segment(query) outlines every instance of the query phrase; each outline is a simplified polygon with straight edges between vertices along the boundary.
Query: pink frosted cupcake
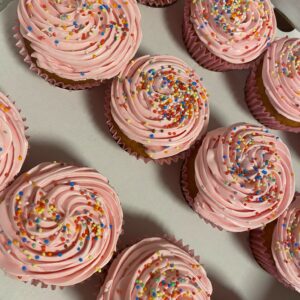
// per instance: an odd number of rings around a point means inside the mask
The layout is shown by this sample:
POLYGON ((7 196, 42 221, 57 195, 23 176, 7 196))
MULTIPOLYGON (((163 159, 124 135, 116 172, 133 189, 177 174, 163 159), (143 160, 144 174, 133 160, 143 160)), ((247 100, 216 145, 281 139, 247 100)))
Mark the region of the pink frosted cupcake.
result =
POLYGON ((110 268, 105 282, 101 289, 98 300, 127 300, 172 299, 184 299, 207 300, 211 299, 212 289, 211 283, 206 274, 205 270, 193 256, 193 252, 189 251, 187 247, 183 248, 182 244, 171 242, 161 238, 147 238, 123 251, 113 262, 110 268))
POLYGON ((183 37, 188 50, 192 57, 202 66, 210 70, 217 71, 224 71, 249 68, 254 60, 260 56, 274 38, 276 27, 276 20, 272 5, 270 0, 247 0, 229 1, 221 0, 217 1, 213 0, 185 0, 183 30, 183 37))
POLYGON ((252 69, 246 84, 246 100, 250 110, 255 118, 264 125, 273 129, 282 130, 299 133, 300 131, 300 39, 286 37, 273 42, 261 61, 258 61, 252 69))
POLYGON ((119 77, 114 79, 106 100, 106 109, 107 123, 114 138, 121 147, 131 154, 146 161, 152 160, 158 163, 170 163, 184 157, 186 152, 206 131, 209 117, 208 96, 206 91, 201 82, 201 78, 182 61, 172 56, 143 56, 128 64, 119 77))
POLYGON ((107 1, 64 0, 60 1, 52 0, 47 1, 39 0, 28 1, 20 0, 18 8, 19 27, 16 36, 18 41, 17 46, 21 49, 20 53, 24 56, 31 69, 52 84, 68 89, 83 89, 98 85, 104 80, 115 77, 134 56, 141 42, 141 18, 139 9, 135 0, 129 0, 125 1, 117 0, 113 2, 107 1))
POLYGON ((278 220, 270 224, 263 228, 254 230, 250 232, 250 246, 257 262, 268 272, 286 286, 291 288, 300 293, 300 211, 300 194, 297 193, 293 202, 289 208, 280 216, 278 220))
POLYGON ((240 232, 257 228, 273 221, 285 211, 292 201, 295 191, 295 182, 290 153, 286 145, 278 138, 262 127, 243 123, 239 123, 226 128, 219 128, 208 133, 199 149, 195 149, 185 161, 182 172, 182 190, 187 201, 193 209, 197 213, 207 221, 221 229, 234 232, 240 232))
POLYGON ((4 94, 0 92, 0 192, 2 192, 6 186, 10 183, 19 172, 23 164, 27 154, 28 148, 28 142, 25 133, 26 128, 24 122, 24 120, 20 114, 19 110, 15 106, 4 94))
POLYGON ((0 207, 0 267, 10 276, 25 282, 39 283, 55 286, 69 286, 82 282, 101 269, 109 262, 116 249, 118 238, 121 232, 123 215, 119 200, 115 192, 108 184, 107 179, 94 170, 88 168, 69 166, 57 163, 42 163, 20 177, 5 191, 0 207))
POLYGON ((168 6, 176 2, 176 0, 138 0, 139 3, 149 6, 156 7, 163 7, 168 6))

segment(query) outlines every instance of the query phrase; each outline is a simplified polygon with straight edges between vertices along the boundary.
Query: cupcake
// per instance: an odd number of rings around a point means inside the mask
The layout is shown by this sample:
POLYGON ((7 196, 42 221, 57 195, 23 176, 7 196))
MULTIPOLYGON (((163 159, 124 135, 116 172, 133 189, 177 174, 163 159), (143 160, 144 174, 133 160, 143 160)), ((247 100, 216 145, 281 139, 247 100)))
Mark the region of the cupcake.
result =
POLYGON ((4 94, 0 92, 0 192, 2 192, 5 188, 14 178, 19 172, 23 164, 27 154, 28 148, 28 142, 25 133, 26 128, 24 122, 25 119, 22 118, 19 111, 11 101, 4 94))
POLYGON ((40 283, 47 286, 70 286, 82 282, 107 265, 116 249, 116 245, 121 232, 123 215, 119 200, 115 192, 108 184, 108 180, 93 169, 72 166, 56 163, 42 163, 16 179, 2 196, 2 201, 0 205, 0 266, 7 275, 25 282, 40 283))
POLYGON ((220 128, 209 132, 204 139, 199 149, 195 149, 185 161, 182 171, 182 188, 185 198, 192 208, 196 212, 205 220, 218 228, 233 232, 241 232, 257 228, 271 222, 277 218, 285 211, 292 201, 295 190, 295 182, 290 153, 286 145, 277 137, 262 127, 244 123, 239 123, 226 128, 220 128))
POLYGON ((262 267, 264 269, 286 286, 291 288, 300 293, 300 237, 299 233, 300 223, 300 194, 297 193, 293 202, 289 208, 275 221, 267 225, 263 228, 257 229, 250 232, 250 245, 254 256, 257 261, 262 267))
POLYGON ((282 130, 299 133, 300 131, 300 39, 287 37, 274 41, 262 59, 255 64, 252 69, 247 81, 246 88, 246 101, 250 110, 255 118, 264 125, 273 129, 282 130))
POLYGON ((194 257, 192 252, 188 251, 188 248, 183 248, 182 244, 171 242, 161 238, 147 238, 123 251, 113 262, 109 269, 107 277, 98 297, 98 300, 121 300, 177 299, 188 299, 207 300, 211 299, 212 287, 204 269, 194 257))
POLYGON ((39 0, 28 1, 20 0, 18 7, 19 26, 16 36, 18 41, 17 46, 21 49, 20 53, 25 57, 25 61, 29 64, 30 68, 53 85, 69 89, 84 89, 98 85, 104 80, 115 77, 135 55, 141 41, 141 17, 139 9, 135 0, 98 1, 94 0, 89 1, 81 0, 51 0, 47 1, 39 0))
POLYGON ((239 69, 248 69, 255 60, 265 51, 267 47, 274 38, 276 27, 276 20, 272 5, 270 0, 231 1, 219 0, 221 1, 209 0, 185 0, 183 30, 183 37, 187 48, 192 57, 202 66, 213 71, 225 71, 239 69))
POLYGON ((168 6, 176 2, 176 0, 138 0, 138 2, 144 5, 150 6, 153 7, 163 7, 168 6))
POLYGON ((147 162, 151 160, 160 164, 172 162, 184 157, 186 152, 206 131, 209 117, 208 96, 199 76, 182 61, 172 56, 143 56, 131 62, 121 73, 119 77, 114 79, 106 98, 106 111, 107 123, 113 137, 121 147, 131 154, 147 162))

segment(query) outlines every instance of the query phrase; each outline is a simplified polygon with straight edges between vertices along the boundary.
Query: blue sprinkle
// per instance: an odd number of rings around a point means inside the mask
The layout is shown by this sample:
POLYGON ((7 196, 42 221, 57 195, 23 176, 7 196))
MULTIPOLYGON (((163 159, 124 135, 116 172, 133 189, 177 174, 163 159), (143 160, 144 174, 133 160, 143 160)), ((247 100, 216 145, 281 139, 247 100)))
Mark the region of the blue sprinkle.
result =
POLYGON ((22 266, 22 271, 24 271, 24 273, 27 269, 27 267, 26 266, 22 266))
POLYGON ((71 187, 74 187, 75 186, 75 182, 71 182, 69 183, 71 187))
POLYGON ((12 245, 12 241, 10 240, 8 240, 7 243, 8 246, 11 246, 12 245))
POLYGON ((149 136, 150 138, 154 138, 154 134, 150 134, 149 136))
POLYGON ((59 40, 56 39, 54 42, 57 46, 59 44, 59 40))
POLYGON ((21 191, 17 194, 19 194, 19 196, 23 196, 24 193, 21 191))
POLYGON ((40 258, 40 256, 36 255, 35 258, 37 260, 41 259, 40 258))
POLYGON ((60 252, 57 254, 60 258, 62 255, 62 253, 60 252))
POLYGON ((30 26, 27 27, 28 31, 32 32, 33 30, 34 29, 30 26))
POLYGON ((44 242, 45 244, 49 244, 49 240, 47 239, 45 239, 44 242))
POLYGON ((83 262, 83 259, 81 258, 78 259, 80 260, 78 261, 83 262))
POLYGON ((22 239, 23 244, 24 243, 28 240, 24 237, 22 239))

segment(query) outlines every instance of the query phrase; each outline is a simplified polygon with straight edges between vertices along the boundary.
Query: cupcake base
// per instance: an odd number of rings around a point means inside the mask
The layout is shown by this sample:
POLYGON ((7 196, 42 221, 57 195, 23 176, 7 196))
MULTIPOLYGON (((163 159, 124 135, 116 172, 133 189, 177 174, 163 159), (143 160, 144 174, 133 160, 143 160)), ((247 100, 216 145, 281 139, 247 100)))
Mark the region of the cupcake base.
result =
POLYGON ((264 88, 262 76, 262 69, 263 59, 260 59, 252 66, 251 71, 246 82, 245 92, 245 96, 246 102, 250 111, 256 120, 265 126, 272 129, 298 133, 300 132, 300 124, 296 122, 289 120, 285 117, 279 114, 274 108, 270 102, 264 88))
POLYGON ((242 64, 236 64, 230 63, 215 55, 209 51, 203 42, 199 38, 190 19, 191 15, 190 13, 191 11, 190 7, 191 7, 192 0, 185 0, 184 9, 183 32, 183 39, 187 49, 189 53, 196 62, 203 67, 209 70, 214 71, 222 72, 226 71, 235 70, 249 69, 253 63, 253 62, 246 63, 242 64))
POLYGON ((94 80, 78 81, 74 81, 62 78, 54 74, 48 72, 42 69, 37 66, 36 61, 31 55, 33 52, 30 45, 30 42, 22 37, 19 30, 19 26, 15 26, 13 29, 15 33, 14 37, 17 41, 16 46, 20 49, 19 52, 24 58, 24 60, 29 66, 30 70, 36 73, 45 80, 51 84, 58 87, 69 90, 82 90, 87 89, 98 86, 103 82, 101 81, 94 80))
POLYGON ((175 155, 169 157, 157 159, 151 159, 145 151, 144 146, 128 138, 120 129, 113 119, 111 112, 111 83, 106 91, 105 98, 104 110, 105 110, 106 123, 112 136, 117 143, 120 147, 131 155, 137 158, 142 160, 146 163, 152 161, 160 165, 175 163, 185 158, 187 154, 188 150, 186 150, 175 155))
POLYGON ((195 211, 194 204, 194 200, 198 193, 198 188, 195 181, 195 177, 194 164, 198 151, 199 148, 202 142, 202 140, 201 140, 190 149, 181 169, 181 176, 180 180, 181 186, 181 190, 184 197, 184 198, 193 211, 196 212, 200 218, 204 220, 207 224, 209 224, 214 228, 216 228, 223 232, 223 228, 213 223, 204 217, 196 211, 195 211))
POLYGON ((256 229, 250 231, 249 240, 251 250, 254 257, 258 264, 267 272, 275 278, 286 287, 290 287, 285 281, 277 270, 275 262, 273 258, 272 251, 272 242, 273 232, 277 222, 275 221, 268 224, 263 228, 256 229))
POLYGON ((163 7, 169 6, 173 4, 178 0, 138 0, 139 3, 147 6, 154 7, 158 7, 156 8, 163 7))

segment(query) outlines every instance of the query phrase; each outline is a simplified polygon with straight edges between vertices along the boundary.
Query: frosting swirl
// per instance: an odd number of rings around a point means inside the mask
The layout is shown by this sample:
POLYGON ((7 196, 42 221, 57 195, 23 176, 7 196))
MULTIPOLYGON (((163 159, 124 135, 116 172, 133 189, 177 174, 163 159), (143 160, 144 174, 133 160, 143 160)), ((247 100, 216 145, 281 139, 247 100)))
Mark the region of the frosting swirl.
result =
POLYGON ((210 282, 203 267, 188 253, 174 244, 167 241, 161 238, 149 238, 143 240, 127 249, 123 251, 113 263, 110 268, 105 282, 98 297, 98 300, 147 300, 154 299, 161 300, 166 299, 209 300, 212 292, 212 287, 210 282))
POLYGON ((295 181, 291 161, 290 152, 285 144, 263 127, 249 124, 240 123, 227 128, 219 128, 208 133, 203 142, 197 154, 194 165, 195 169, 195 181, 198 189, 198 193, 193 204, 195 211, 212 223, 229 231, 238 232, 256 228, 272 221, 282 214, 292 201, 295 190, 295 181))
POLYGON ((115 251, 118 238, 121 232, 122 222, 122 210, 116 193, 108 184, 107 179, 94 170, 88 168, 71 166, 57 163, 42 163, 20 177, 5 191, 0 207, 0 266, 7 274, 24 281, 37 280, 45 284, 61 286, 73 285, 85 280, 108 263, 115 251))
POLYGON ((300 293, 300 194, 295 195, 295 199, 288 209, 277 221, 277 224, 273 233, 272 250, 277 269, 286 283, 290 285, 300 293))
POLYGON ((102 80, 111 78, 117 75, 127 63, 135 54, 141 41, 141 18, 139 9, 135 0, 92 0, 88 1, 82 0, 19 0, 18 15, 20 26, 20 32, 24 39, 29 41, 33 52, 31 56, 36 59, 37 66, 62 78, 75 81, 90 80, 102 80))
POLYGON ((172 56, 143 56, 131 62, 113 82, 111 92, 111 112, 113 119, 122 132, 128 137, 143 146, 147 155, 153 159, 158 159, 175 155, 189 148, 193 142, 204 133, 207 127, 209 115, 208 98, 206 90, 201 84, 201 80, 195 72, 186 66, 184 62, 172 56))
POLYGON ((294 38, 282 38, 282 39, 275 41, 268 50, 264 58, 262 73, 263 82, 265 87, 265 91, 272 105, 278 113, 291 120, 298 122, 300 122, 300 39, 294 38))
POLYGON ((28 146, 28 142, 25 133, 25 127, 24 122, 18 110, 8 98, 4 94, 0 92, 0 191, 2 191, 14 178, 19 172, 23 164, 27 154, 28 146))
POLYGON ((200 39, 212 53, 226 61, 231 63, 238 64, 246 63, 254 60, 262 53, 274 38, 276 27, 276 20, 272 5, 269 0, 221 0, 217 1, 213 0, 196 0, 191 2, 191 17, 190 19, 193 24, 195 31, 200 39))

